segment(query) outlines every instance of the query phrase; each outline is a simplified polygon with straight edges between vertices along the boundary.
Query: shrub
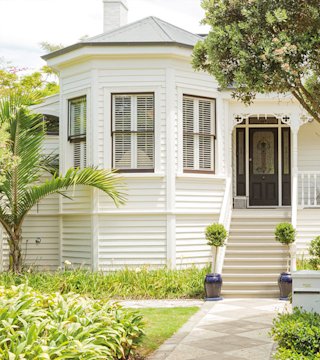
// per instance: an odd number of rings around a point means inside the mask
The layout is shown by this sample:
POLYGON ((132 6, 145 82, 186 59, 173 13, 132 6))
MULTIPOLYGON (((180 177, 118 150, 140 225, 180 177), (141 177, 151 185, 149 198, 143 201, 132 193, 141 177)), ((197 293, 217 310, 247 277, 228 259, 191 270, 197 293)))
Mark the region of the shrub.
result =
POLYGON ((205 236, 208 242, 208 245, 211 246, 217 247, 221 247, 225 245, 225 241, 227 237, 227 232, 225 228, 222 224, 216 223, 213 224, 208 226, 207 227, 205 231, 205 236))
POLYGON ((320 358, 320 314, 309 312, 305 312, 295 307, 292 314, 281 314, 274 320, 271 335, 273 336, 274 340, 278 342, 278 348, 276 356, 276 359, 282 360, 315 359, 320 358))
POLYGON ((294 228, 291 223, 280 223, 276 226, 275 235, 275 239, 281 243, 285 245, 289 245, 295 241, 295 238, 296 232, 294 228))
POLYGON ((320 265, 320 236, 317 236, 316 238, 311 241, 309 248, 309 255, 311 256, 310 261, 311 266, 315 269, 317 269, 320 265))
POLYGON ((6 272, 0 274, 0 285, 7 287, 27 282, 32 288, 41 292, 59 292, 65 294, 71 292, 92 297, 96 299, 152 299, 203 298, 204 294, 203 285, 203 278, 208 271, 209 267, 203 268, 198 268, 194 266, 183 270, 173 270, 166 268, 152 269, 147 266, 143 266, 135 269, 126 268, 121 270, 105 273, 99 272, 93 272, 79 269, 71 271, 41 272, 25 273, 21 275, 16 275, 6 272))
POLYGON ((4 360, 21 359, 29 360, 38 359, 103 359, 107 360, 118 359, 128 359, 134 351, 143 334, 141 316, 122 308, 118 305, 85 298, 74 294, 61 295, 57 293, 52 295, 44 295, 31 289, 25 285, 7 289, 0 287, 0 358, 4 360))

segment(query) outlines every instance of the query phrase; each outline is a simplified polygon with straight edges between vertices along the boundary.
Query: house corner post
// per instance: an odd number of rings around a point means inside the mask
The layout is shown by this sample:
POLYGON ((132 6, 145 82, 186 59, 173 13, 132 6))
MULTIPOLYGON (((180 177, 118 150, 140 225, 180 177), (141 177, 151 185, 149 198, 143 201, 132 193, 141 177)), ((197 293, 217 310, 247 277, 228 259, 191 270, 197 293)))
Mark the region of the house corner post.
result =
POLYGON ((166 71, 166 137, 167 141, 166 152, 166 210, 167 213, 166 218, 167 228, 166 235, 167 241, 167 266, 171 268, 176 268, 176 222, 175 207, 176 177, 176 113, 175 108, 176 97, 175 74, 175 70, 172 68, 167 68, 166 71))
MULTIPOLYGON (((291 128, 292 138, 292 206, 292 212, 291 221, 292 225, 296 230, 297 226, 298 204, 298 139, 299 125, 294 123, 291 128)), ((290 268, 291 272, 296 271, 296 247, 295 245, 290 248, 291 257, 291 261, 290 268)))

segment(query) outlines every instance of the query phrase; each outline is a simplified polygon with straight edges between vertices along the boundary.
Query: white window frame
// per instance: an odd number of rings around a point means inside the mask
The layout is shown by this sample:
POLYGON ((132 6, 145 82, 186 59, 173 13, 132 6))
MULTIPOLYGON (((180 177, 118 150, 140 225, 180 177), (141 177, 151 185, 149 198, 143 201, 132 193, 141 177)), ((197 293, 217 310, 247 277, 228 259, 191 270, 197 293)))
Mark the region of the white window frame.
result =
POLYGON ((217 106, 217 102, 216 98, 210 97, 201 96, 188 93, 183 93, 181 97, 182 107, 182 145, 184 142, 184 135, 186 134, 183 129, 184 121, 183 115, 184 107, 184 98, 190 99, 194 101, 193 120, 193 132, 187 134, 192 135, 193 133, 194 145, 194 164, 193 168, 184 168, 184 151, 182 147, 182 167, 184 173, 191 173, 216 174, 216 137, 217 119, 216 112, 217 106), (201 100, 207 101, 211 103, 211 133, 200 133, 199 126, 199 104, 201 100), (199 140, 201 135, 211 136, 211 168, 209 169, 200 168, 200 144, 199 140))
POLYGON ((122 168, 116 169, 121 172, 134 173, 140 172, 147 173, 155 173, 156 161, 155 134, 156 132, 156 96, 155 92, 151 91, 146 91, 144 92, 111 92, 111 133, 112 141, 111 139, 112 147, 112 168, 116 168, 115 163, 115 158, 114 137, 116 133, 121 133, 121 131, 115 131, 115 110, 114 99, 118 96, 127 96, 131 98, 131 130, 127 132, 123 132, 131 135, 131 166, 127 168, 122 168), (137 127, 137 99, 139 95, 152 95, 153 99, 153 131, 143 131, 140 133, 152 133, 153 139, 153 164, 152 168, 139 168, 137 162, 138 157, 137 153, 138 147, 137 134, 139 133, 137 127))

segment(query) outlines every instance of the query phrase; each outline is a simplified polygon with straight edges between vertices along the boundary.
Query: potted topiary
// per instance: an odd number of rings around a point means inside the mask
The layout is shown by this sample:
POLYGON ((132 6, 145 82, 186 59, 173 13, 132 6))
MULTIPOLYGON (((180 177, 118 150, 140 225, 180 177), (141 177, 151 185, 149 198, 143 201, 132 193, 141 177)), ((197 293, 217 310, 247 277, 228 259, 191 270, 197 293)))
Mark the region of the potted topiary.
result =
POLYGON ((280 223, 276 226, 275 233, 275 239, 284 245, 288 246, 288 251, 290 255, 290 259, 287 260, 287 271, 280 274, 278 279, 278 283, 280 291, 280 300, 288 300, 288 296, 292 293, 292 279, 290 271, 291 254, 290 247, 295 241, 296 231, 291 223, 280 223))
POLYGON ((212 249, 212 273, 206 275, 204 283, 205 290, 206 296, 206 300, 211 301, 217 301, 222 300, 221 296, 222 278, 221 274, 217 274, 217 262, 218 248, 224 246, 228 234, 224 226, 218 223, 214 223, 206 228, 205 235, 208 244, 212 249))

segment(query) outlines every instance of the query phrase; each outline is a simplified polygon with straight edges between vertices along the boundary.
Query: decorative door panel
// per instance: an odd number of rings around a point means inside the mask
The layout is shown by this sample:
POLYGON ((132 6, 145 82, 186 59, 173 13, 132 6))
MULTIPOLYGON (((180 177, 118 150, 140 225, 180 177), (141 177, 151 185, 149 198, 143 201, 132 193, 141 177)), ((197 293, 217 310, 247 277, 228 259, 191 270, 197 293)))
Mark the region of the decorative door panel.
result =
POLYGON ((250 128, 249 147, 250 151, 249 156, 249 204, 252 206, 278 206, 278 128, 250 128))

